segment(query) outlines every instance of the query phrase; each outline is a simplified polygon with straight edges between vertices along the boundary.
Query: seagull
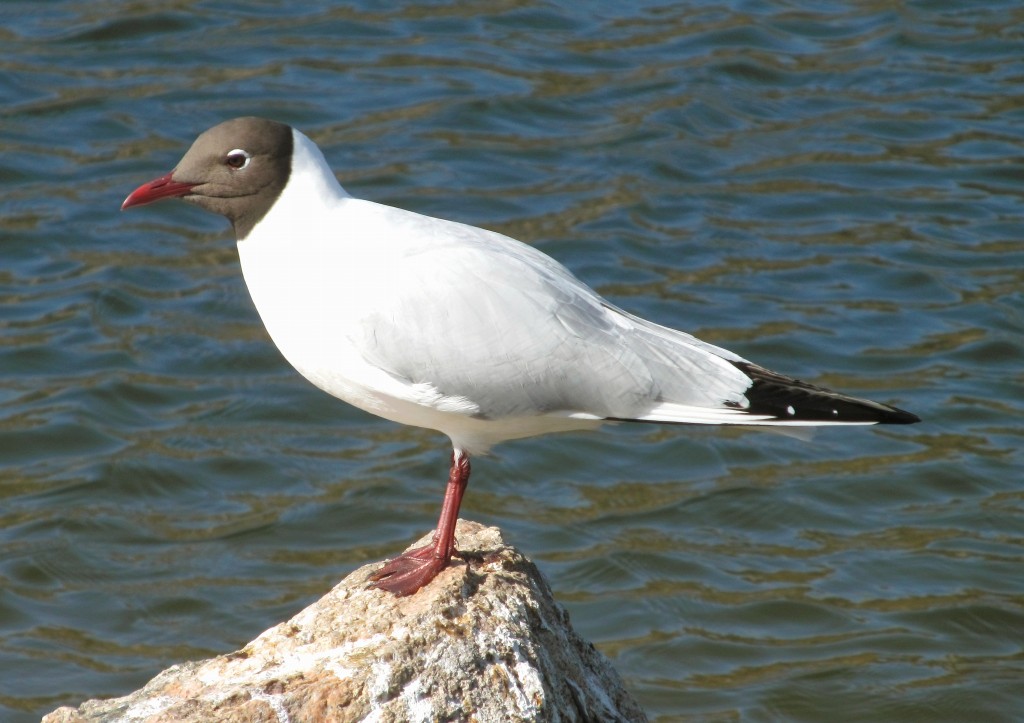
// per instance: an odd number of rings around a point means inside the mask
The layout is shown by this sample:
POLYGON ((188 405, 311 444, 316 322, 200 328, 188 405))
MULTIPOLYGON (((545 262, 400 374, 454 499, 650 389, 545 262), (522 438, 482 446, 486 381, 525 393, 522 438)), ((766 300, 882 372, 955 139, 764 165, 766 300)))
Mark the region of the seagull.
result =
POLYGON ((176 197, 227 218, 233 226, 244 280, 269 335, 288 362, 313 385, 351 405, 394 422, 436 430, 450 437, 454 449, 442 509, 431 543, 388 560, 372 577, 372 585, 400 596, 414 594, 447 566, 455 552, 455 524, 470 474, 470 456, 484 454, 496 443, 551 433, 593 429, 610 422, 790 428, 829 425, 909 424, 920 421, 916 415, 882 403, 852 397, 773 372, 725 349, 626 312, 600 296, 547 254, 502 234, 352 197, 341 187, 320 149, 298 129, 271 120, 244 116, 224 122, 201 133, 173 171, 137 188, 123 201, 122 210, 176 197))

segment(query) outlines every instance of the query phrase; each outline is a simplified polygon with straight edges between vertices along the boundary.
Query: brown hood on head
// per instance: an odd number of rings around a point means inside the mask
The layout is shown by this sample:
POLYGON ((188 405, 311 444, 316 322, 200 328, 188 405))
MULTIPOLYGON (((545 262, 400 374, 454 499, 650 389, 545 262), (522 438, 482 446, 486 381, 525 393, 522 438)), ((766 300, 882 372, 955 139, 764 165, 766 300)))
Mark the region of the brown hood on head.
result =
POLYGON ((141 186, 130 194, 122 205, 122 209, 148 204, 167 198, 180 197, 205 209, 225 216, 233 225, 237 239, 244 239, 275 203, 290 177, 294 141, 291 126, 256 117, 243 117, 224 122, 201 134, 171 173, 141 186))

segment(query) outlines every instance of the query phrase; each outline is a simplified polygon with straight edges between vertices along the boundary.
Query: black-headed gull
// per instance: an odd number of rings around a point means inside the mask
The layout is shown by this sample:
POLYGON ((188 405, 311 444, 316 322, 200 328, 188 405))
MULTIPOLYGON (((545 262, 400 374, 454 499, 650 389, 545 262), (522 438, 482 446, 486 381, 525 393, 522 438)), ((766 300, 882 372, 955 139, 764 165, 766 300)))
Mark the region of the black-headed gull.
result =
POLYGON ((244 279, 268 332, 286 359, 315 386, 357 407, 395 422, 438 430, 450 437, 454 450, 442 512, 431 544, 391 559, 374 576, 376 586, 403 596, 417 591, 447 565, 455 550, 454 527, 470 472, 469 455, 484 453, 497 442, 555 432, 592 429, 608 421, 779 427, 918 422, 917 416, 893 407, 824 389, 769 371, 729 351, 627 313, 608 302, 543 252, 498 233, 353 198, 340 186, 317 145, 295 128, 268 120, 248 117, 227 121, 202 133, 172 172, 138 188, 125 199, 123 210, 176 196, 229 219, 234 227, 244 279))

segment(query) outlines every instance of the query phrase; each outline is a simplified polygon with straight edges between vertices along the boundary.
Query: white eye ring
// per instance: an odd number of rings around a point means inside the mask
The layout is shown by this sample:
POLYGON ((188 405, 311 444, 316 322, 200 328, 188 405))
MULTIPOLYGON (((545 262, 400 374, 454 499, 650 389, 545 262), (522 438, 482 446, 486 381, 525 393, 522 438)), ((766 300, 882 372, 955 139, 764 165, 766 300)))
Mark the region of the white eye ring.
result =
POLYGON ((251 158, 251 154, 242 149, 233 149, 226 154, 225 162, 231 169, 236 171, 245 169, 249 165, 251 158))

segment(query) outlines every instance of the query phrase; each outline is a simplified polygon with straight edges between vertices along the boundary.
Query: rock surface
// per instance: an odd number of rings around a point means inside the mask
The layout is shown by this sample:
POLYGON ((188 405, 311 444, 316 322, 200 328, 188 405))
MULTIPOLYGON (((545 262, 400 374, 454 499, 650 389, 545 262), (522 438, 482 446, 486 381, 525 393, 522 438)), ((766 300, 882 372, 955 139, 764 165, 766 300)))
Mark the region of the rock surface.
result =
POLYGON ((236 722, 298 723, 356 721, 644 721, 645 716, 606 659, 571 629, 566 611, 558 605, 536 567, 519 552, 505 544, 498 529, 460 520, 456 531, 463 556, 415 595, 401 599, 367 586, 368 576, 380 563, 367 565, 351 574, 324 597, 285 623, 275 626, 238 651, 211 659, 172 666, 131 695, 116 699, 87 701, 78 708, 63 707, 45 716, 43 723, 118 721, 135 723, 236 722))

